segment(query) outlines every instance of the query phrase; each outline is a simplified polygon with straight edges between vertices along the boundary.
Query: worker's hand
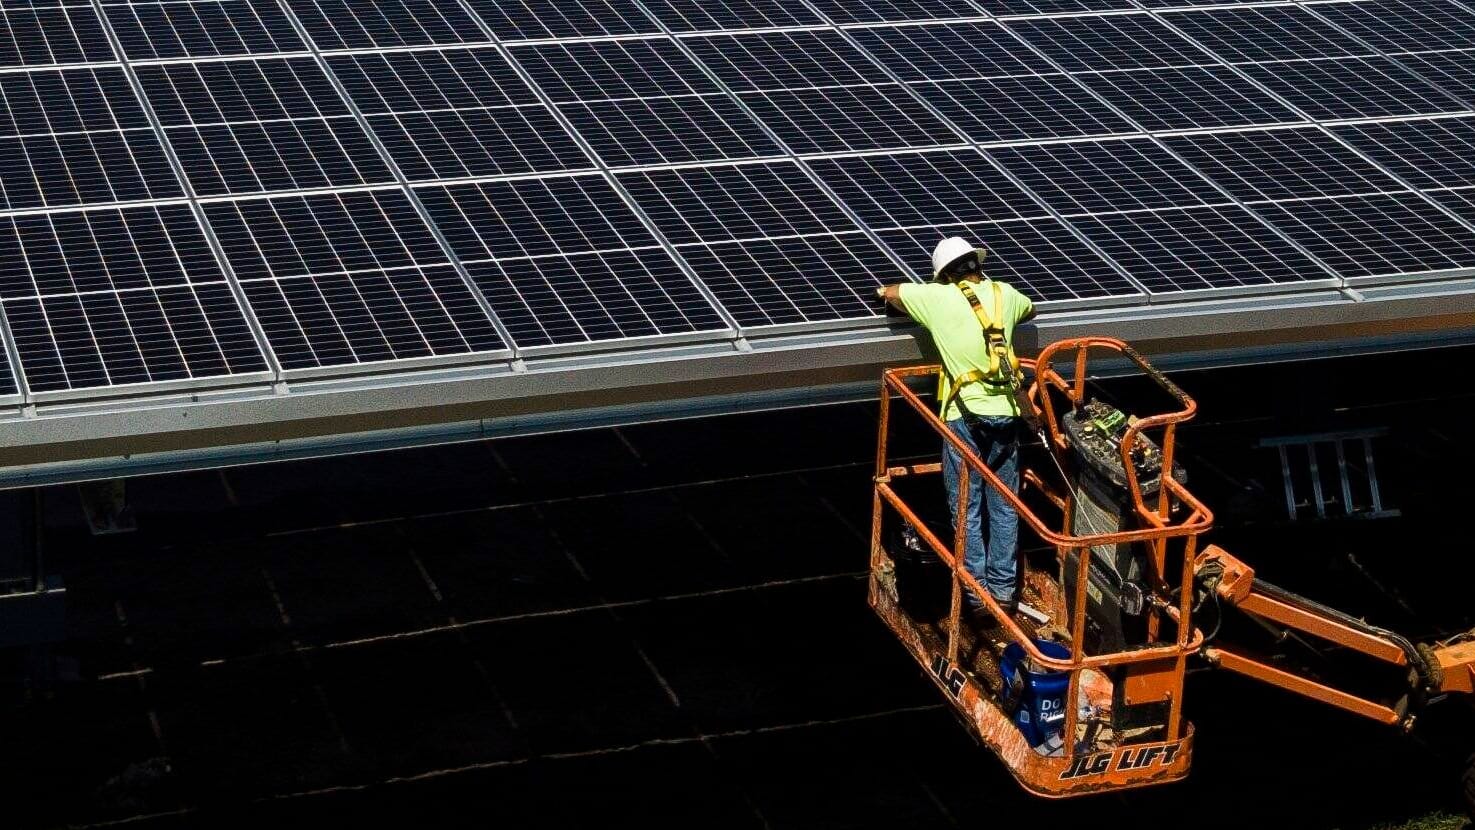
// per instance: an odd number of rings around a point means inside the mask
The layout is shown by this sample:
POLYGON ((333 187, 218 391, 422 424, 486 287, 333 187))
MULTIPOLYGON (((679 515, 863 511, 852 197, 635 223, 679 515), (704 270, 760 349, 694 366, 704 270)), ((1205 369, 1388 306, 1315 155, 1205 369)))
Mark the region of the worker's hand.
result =
POLYGON ((878 286, 875 290, 875 296, 878 301, 885 301, 887 298, 887 290, 886 286, 878 286))

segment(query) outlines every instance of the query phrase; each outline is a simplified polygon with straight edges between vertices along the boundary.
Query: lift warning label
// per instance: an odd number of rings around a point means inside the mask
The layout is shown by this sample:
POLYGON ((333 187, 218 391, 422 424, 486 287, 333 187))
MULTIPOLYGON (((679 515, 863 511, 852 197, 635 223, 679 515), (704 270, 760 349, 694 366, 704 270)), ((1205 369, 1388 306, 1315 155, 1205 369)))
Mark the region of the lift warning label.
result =
POLYGON ((1074 759, 1071 764, 1060 776, 1060 780, 1074 779, 1103 774, 1109 771, 1128 771, 1156 767, 1169 767, 1181 750, 1182 742, 1167 744, 1128 747, 1109 752, 1081 756, 1074 759))

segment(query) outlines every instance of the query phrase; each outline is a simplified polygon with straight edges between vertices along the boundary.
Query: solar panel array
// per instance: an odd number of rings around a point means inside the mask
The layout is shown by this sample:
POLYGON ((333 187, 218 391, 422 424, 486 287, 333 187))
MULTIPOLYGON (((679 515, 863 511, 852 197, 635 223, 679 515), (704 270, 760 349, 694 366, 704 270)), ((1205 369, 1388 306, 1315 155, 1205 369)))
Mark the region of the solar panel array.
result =
POLYGON ((929 249, 941 235, 966 234, 991 248, 990 269, 1041 302, 1120 303, 1405 278, 1475 265, 1475 11, 1465 0, 795 0, 0 0, 0 290, 6 347, 0 354, 0 395, 79 393, 619 348, 872 320, 885 313, 870 297, 876 284, 925 276, 929 249))

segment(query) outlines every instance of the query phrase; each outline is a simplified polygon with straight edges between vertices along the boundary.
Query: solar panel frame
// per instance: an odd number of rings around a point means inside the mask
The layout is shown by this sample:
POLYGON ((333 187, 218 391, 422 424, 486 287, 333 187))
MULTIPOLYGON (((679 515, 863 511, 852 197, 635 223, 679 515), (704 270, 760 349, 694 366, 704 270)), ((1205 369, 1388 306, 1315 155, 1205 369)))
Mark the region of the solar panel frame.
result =
POLYGON ((160 142, 152 130, 131 129, 55 134, 35 134, 13 138, 0 138, 0 210, 19 210, 180 199, 186 195, 160 142))
POLYGON ((1431 49, 1462 49, 1475 42, 1475 16, 1457 3, 1446 0, 1419 0, 1417 4, 1398 0, 1365 0, 1357 3, 1330 3, 1316 6, 1315 13, 1386 53, 1425 51, 1431 49))

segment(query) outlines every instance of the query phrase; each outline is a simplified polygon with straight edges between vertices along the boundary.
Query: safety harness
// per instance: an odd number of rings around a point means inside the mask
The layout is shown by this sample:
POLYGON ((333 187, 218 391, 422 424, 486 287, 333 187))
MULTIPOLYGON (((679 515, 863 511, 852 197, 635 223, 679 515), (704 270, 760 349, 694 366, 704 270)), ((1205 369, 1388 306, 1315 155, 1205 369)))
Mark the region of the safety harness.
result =
MULTIPOLYGON (((958 397, 962 386, 968 383, 980 383, 990 390, 990 394, 1006 394, 1018 390, 1020 364, 1010 344, 1004 326, 1002 287, 996 282, 990 282, 993 301, 993 315, 989 315, 971 285, 960 281, 957 286, 966 298, 983 329, 988 356, 988 368, 970 370, 952 379, 951 388, 943 404, 940 414, 943 418, 956 400, 965 418, 971 415, 958 397)), ((944 376, 940 375, 940 384, 944 376)))

